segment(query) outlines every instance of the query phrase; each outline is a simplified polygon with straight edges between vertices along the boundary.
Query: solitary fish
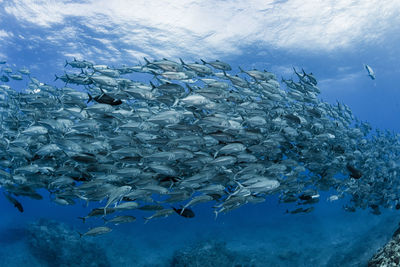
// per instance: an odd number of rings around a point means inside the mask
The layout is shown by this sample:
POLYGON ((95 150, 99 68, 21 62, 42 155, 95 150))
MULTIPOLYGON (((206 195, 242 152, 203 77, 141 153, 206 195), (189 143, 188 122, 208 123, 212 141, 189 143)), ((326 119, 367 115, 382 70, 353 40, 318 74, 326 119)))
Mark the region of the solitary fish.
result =
POLYGON ((208 64, 217 69, 224 70, 224 71, 228 71, 232 70, 231 66, 229 64, 218 60, 212 61, 207 62, 201 59, 200 59, 204 65, 207 64, 208 64))
POLYGON ((88 103, 93 100, 99 103, 108 104, 112 106, 121 105, 122 103, 123 102, 119 99, 115 99, 108 95, 104 93, 98 96, 93 97, 89 94, 88 93, 89 99, 87 102, 88 103))
POLYGON ((287 209, 286 213, 296 214, 299 213, 308 213, 314 210, 314 207, 310 207, 308 208, 299 208, 292 211, 288 211, 287 209))
POLYGON ((355 178, 353 179, 358 179, 362 177, 362 172, 351 165, 349 164, 347 164, 346 167, 347 169, 350 173, 350 177, 355 178))
POLYGON ((128 223, 136 221, 136 218, 134 216, 130 216, 126 215, 128 216, 118 216, 113 218, 109 220, 104 219, 105 221, 105 223, 113 223, 114 225, 118 225, 122 223, 128 223))
POLYGON ((102 227, 97 227, 93 228, 86 232, 87 233, 82 234, 78 232, 78 234, 81 236, 79 237, 88 236, 95 236, 104 234, 108 233, 112 231, 112 229, 108 227, 100 226, 102 227))
MULTIPOLYGON (((88 218, 96 216, 103 216, 104 214, 104 208, 96 208, 92 210, 87 216, 83 217, 77 217, 80 219, 85 223, 88 218)), ((110 214, 116 211, 116 209, 114 208, 107 208, 106 213, 109 214, 110 214)))
POLYGON ((14 206, 15 207, 22 213, 24 210, 22 204, 16 199, 10 195, 8 195, 5 193, 3 193, 5 196, 14 206))
POLYGON ((195 213, 190 209, 188 208, 182 209, 184 208, 176 209, 178 208, 173 208, 173 210, 181 216, 187 218, 191 218, 195 217, 195 213))
POLYGON ((376 78, 373 70, 370 66, 365 64, 364 66, 366 69, 368 73, 368 75, 372 80, 376 80, 374 79, 376 78))

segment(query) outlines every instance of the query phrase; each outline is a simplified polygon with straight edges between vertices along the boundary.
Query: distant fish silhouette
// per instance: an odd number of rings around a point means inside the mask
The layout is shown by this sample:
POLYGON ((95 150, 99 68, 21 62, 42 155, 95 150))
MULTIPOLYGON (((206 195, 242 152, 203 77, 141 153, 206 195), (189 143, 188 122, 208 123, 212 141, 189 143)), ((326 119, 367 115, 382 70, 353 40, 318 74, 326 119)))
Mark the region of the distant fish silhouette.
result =
POLYGON ((3 193, 5 196, 14 206, 15 207, 22 213, 24 210, 22 204, 16 199, 10 195, 3 193))
POLYGON ((369 65, 364 64, 364 66, 368 73, 368 75, 372 80, 376 80, 374 79, 376 78, 373 70, 369 65))

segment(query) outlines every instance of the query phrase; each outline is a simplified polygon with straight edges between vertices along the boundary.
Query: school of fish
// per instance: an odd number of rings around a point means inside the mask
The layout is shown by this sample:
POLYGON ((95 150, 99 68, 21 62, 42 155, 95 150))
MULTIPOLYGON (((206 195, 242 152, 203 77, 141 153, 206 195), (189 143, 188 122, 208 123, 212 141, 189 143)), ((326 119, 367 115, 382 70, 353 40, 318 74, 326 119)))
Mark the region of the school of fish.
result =
MULTIPOLYGON (((387 131, 373 130, 368 123, 357 120, 348 106, 342 103, 330 104, 319 99, 320 90, 312 73, 294 70, 295 79, 283 79, 279 83, 275 74, 262 70, 240 70, 239 74, 232 74, 232 67, 227 63, 216 60, 191 63, 170 61, 166 59, 151 61, 135 66, 112 67, 75 59, 65 63, 65 74, 55 77, 62 86, 45 84, 32 77, 26 67, 15 71, 2 61, 0 93, 1 126, 0 151, 0 185, 6 198, 22 212, 23 208, 16 197, 23 196, 41 200, 40 188, 49 190, 52 201, 61 205, 72 205, 80 201, 101 203, 86 216, 80 218, 84 221, 95 216, 106 218, 110 214, 137 210, 154 211, 145 221, 174 214, 189 218, 195 217, 193 206, 212 201, 215 215, 228 212, 249 203, 261 203, 270 195, 278 195, 281 203, 296 202, 302 207, 288 212, 295 213, 313 211, 312 205, 320 200, 320 191, 334 192, 327 200, 334 201, 349 195, 351 200, 344 208, 348 211, 354 211, 358 208, 370 208, 374 214, 379 214, 382 206, 400 208, 399 158, 400 150, 399 135, 387 131), (24 90, 15 90, 8 85, 10 80, 27 82, 24 90)), ((105 220, 104 225, 92 229, 80 236, 104 234, 112 230, 106 225, 135 222, 136 218, 130 215, 122 215, 105 220)))

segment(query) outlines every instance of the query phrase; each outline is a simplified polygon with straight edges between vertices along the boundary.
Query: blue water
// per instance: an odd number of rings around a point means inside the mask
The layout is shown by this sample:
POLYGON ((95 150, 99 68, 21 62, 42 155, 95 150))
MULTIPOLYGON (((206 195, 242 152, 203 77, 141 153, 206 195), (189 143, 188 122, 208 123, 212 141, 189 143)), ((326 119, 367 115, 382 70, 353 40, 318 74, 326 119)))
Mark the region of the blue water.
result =
MULTIPOLYGON (((400 132, 400 91, 398 87, 400 74, 400 35, 396 34, 399 30, 400 18, 393 12, 400 7, 397 1, 387 1, 383 4, 377 1, 353 1, 352 5, 335 1, 324 1, 315 7, 311 1, 256 1, 244 4, 233 1, 220 1, 216 7, 211 1, 189 1, 185 3, 175 3, 138 1, 133 4, 128 1, 82 1, 82 5, 75 1, 40 1, 36 3, 24 1, 0 1, 0 60, 5 59, 13 70, 25 66, 42 82, 63 86, 62 82, 54 81, 54 74, 62 74, 65 61, 74 57, 112 66, 133 65, 143 61, 143 56, 152 59, 166 58, 176 60, 181 57, 186 61, 192 61, 221 59, 230 63, 237 73, 238 67, 266 69, 284 78, 294 77, 291 67, 303 68, 317 77, 322 99, 331 103, 339 101, 348 105, 359 119, 369 121, 373 127, 400 132), (362 64, 369 64, 376 73, 376 80, 370 80, 362 64)), ((110 234, 89 239, 104 247, 111 266, 167 266, 175 253, 203 241, 216 240, 225 242, 227 248, 234 253, 244 254, 256 259, 260 266, 365 266, 374 253, 390 239, 400 220, 399 210, 383 209, 380 216, 373 215, 369 210, 358 210, 354 213, 345 212, 341 207, 347 203, 346 199, 331 202, 325 201, 330 194, 322 193, 320 203, 316 204, 313 212, 305 214, 287 214, 285 210, 297 208, 292 204, 279 204, 276 196, 269 196, 265 203, 253 205, 249 204, 215 218, 211 204, 201 204, 195 207, 196 217, 190 220, 177 216, 153 220, 146 224, 140 219, 150 213, 135 212, 138 222, 115 227, 110 234)), ((19 196, 25 211, 21 214, 0 194, 0 266, 46 266, 32 254, 28 247, 27 236, 23 228, 41 218, 45 218, 63 222, 82 233, 102 219, 93 219, 84 224, 77 217, 86 215, 90 209, 83 202, 67 207, 50 202, 48 193, 43 191, 44 200, 38 201, 19 196)), ((27 84, 9 82, 18 91, 27 84)))
MULTIPOLYGON (((154 220, 146 224, 140 220, 134 223, 115 227, 113 232, 103 236, 88 238, 105 247, 111 266, 167 266, 174 253, 198 242, 213 240, 224 241, 228 249, 238 253, 244 253, 256 258, 260 266, 364 266, 377 249, 389 240, 400 219, 399 212, 387 210, 380 216, 371 215, 370 211, 345 212, 342 208, 342 201, 331 203, 321 202, 312 213, 288 215, 284 211, 291 205, 278 205, 276 199, 270 198, 264 204, 248 205, 224 215, 215 220, 208 204, 195 208, 197 218, 190 220, 176 216, 165 219, 154 220)), ((0 203, 3 208, 0 229, 2 248, 0 255, 2 266, 20 266, 28 261, 36 264, 31 266, 43 266, 30 254, 24 234, 16 230, 39 218, 48 218, 64 222, 84 231, 88 225, 84 225, 76 217, 88 211, 80 207, 62 207, 46 201, 33 201, 26 199, 21 200, 26 210, 22 215, 15 210, 2 198, 0 203)), ((135 215, 141 214, 135 211, 135 215)))

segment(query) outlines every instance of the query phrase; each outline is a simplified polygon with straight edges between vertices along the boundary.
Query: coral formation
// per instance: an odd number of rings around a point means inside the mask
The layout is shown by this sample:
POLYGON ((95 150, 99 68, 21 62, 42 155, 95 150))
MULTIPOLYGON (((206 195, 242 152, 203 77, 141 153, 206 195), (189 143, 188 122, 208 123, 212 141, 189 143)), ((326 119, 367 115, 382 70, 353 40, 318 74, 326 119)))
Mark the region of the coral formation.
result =
POLYGON ((76 231, 62 223, 50 220, 40 219, 39 221, 31 224, 27 227, 27 240, 28 246, 31 252, 40 262, 46 266, 55 266, 59 267, 76 266, 106 267, 110 265, 105 253, 105 250, 97 244, 84 238, 80 238, 76 231))
POLYGON ((391 240, 372 257, 368 264, 369 267, 382 266, 400 266, 400 225, 394 233, 391 240))
POLYGON ((175 252, 171 260, 170 265, 172 267, 195 267, 193 266, 212 267, 216 266, 221 267, 252 267, 256 265, 251 258, 246 255, 242 253, 235 252, 227 248, 225 242, 218 241, 212 240, 214 241, 205 241, 193 244, 193 245, 175 252))

